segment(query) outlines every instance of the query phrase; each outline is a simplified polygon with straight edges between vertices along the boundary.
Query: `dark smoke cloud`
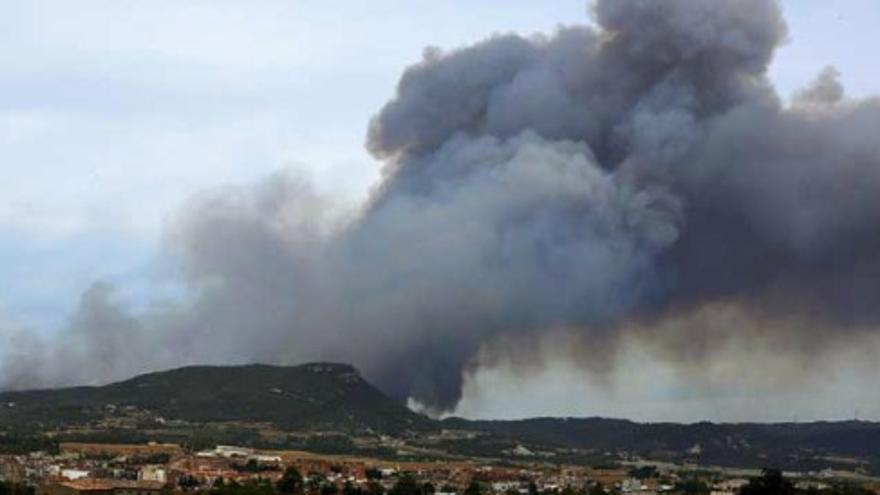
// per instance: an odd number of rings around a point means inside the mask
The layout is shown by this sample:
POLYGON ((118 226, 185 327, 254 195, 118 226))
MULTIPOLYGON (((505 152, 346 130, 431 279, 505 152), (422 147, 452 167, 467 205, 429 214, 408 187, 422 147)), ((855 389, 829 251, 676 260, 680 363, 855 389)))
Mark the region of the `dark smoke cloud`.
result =
MULTIPOLYGON (((176 254, 193 299, 186 304, 161 304, 135 316, 117 303, 111 289, 100 285, 87 292, 70 329, 52 344, 32 339, 11 347, 4 360, 3 386, 17 387, 106 380, 149 369, 195 362, 295 362, 325 358, 352 362, 387 390, 443 411, 454 407, 461 395, 462 377, 487 345, 540 339, 563 329, 593 350, 583 360, 601 364, 630 331, 657 344, 672 359, 695 360, 712 353, 712 343, 692 346, 699 325, 684 325, 678 334, 662 323, 706 307, 734 305, 765 323, 799 314, 804 324, 783 326, 802 341, 791 353, 816 352, 831 339, 846 340, 870 333, 880 314, 880 102, 847 100, 832 68, 788 104, 781 102, 766 76, 767 66, 787 32, 777 3, 769 0, 599 0, 592 8, 598 28, 563 28, 552 36, 499 36, 448 54, 429 48, 421 62, 405 70, 395 96, 370 123, 366 147, 386 164, 383 180, 360 211, 344 211, 296 179, 277 175, 253 187, 218 191, 193 199, 168 231, 168 243, 176 254)), ((526 345, 498 345, 508 355, 529 353, 526 345)))

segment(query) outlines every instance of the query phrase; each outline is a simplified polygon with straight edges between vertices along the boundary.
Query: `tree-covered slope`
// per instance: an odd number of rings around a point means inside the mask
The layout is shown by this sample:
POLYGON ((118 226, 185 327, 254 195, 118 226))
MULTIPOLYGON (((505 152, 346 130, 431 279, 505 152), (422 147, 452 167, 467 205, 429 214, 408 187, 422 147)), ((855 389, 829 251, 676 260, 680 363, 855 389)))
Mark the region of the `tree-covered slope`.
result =
POLYGON ((100 387, 82 387, 54 390, 0 393, 0 422, 42 422, 48 424, 67 424, 99 418, 110 408, 134 407, 168 419, 180 419, 195 422, 237 421, 270 422, 282 428, 318 428, 324 426, 342 430, 372 429, 378 431, 395 431, 424 428, 430 421, 389 398, 361 377, 356 369, 348 365, 325 363, 315 363, 289 367, 258 365, 221 367, 198 366, 142 375, 129 380, 100 387))

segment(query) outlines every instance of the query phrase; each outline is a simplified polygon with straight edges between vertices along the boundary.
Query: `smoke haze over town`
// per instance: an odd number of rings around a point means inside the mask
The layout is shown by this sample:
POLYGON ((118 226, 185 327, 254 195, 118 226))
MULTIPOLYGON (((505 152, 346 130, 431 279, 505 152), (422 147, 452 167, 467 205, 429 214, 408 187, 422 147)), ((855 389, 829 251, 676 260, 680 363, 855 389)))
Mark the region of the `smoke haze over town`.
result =
MULTIPOLYGON (((880 363, 880 100, 863 91, 851 96, 843 83, 846 75, 829 64, 784 95, 769 72, 779 49, 799 40, 786 21, 787 5, 769 0, 599 0, 581 8, 583 18, 541 34, 497 34, 457 47, 429 48, 400 75, 394 94, 365 121, 367 150, 383 167, 367 193, 353 201, 292 170, 277 170, 195 192, 169 214, 160 233, 164 286, 125 293, 124 282, 96 279, 78 297, 72 312, 51 331, 0 312, 0 390, 105 383, 147 371, 201 363, 297 363, 322 360, 351 363, 386 392, 430 413, 486 417, 545 415, 617 415, 649 420, 769 420, 880 417, 880 394, 875 385, 880 363)), ((359 92, 356 74, 339 89, 343 104, 359 92)))

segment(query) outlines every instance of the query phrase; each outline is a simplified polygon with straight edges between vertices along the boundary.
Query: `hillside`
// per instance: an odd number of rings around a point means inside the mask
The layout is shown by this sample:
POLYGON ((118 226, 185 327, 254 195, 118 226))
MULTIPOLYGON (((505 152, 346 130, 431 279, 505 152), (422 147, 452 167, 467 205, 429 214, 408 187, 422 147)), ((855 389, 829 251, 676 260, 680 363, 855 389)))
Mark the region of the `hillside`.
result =
POLYGON ((819 470, 827 468, 866 470, 880 475, 880 423, 857 421, 799 423, 712 423, 706 422, 690 424, 662 423, 638 423, 626 420, 602 418, 538 418, 514 421, 477 421, 452 418, 443 421, 445 428, 477 430, 490 434, 498 440, 557 449, 586 449, 593 452, 623 452, 643 458, 683 463, 760 468, 767 465, 783 466, 793 470, 819 470))
POLYGON ((390 432, 424 427, 430 421, 387 397, 360 376, 354 367, 340 364, 315 363, 289 367, 258 365, 227 367, 189 367, 139 376, 129 380, 100 387, 80 387, 67 389, 0 393, 0 404, 7 404, 0 411, 0 424, 41 422, 49 427, 89 422, 105 416, 107 411, 126 408, 148 411, 158 417, 196 422, 218 422, 239 421, 272 423, 282 429, 295 429, 327 427, 344 431, 371 430, 390 432))
POLYGON ((437 421, 418 414, 389 398, 363 378, 354 367, 342 364, 316 363, 290 367, 257 365, 226 367, 190 367, 144 375, 107 386, 0 393, 0 451, 28 451, 62 441, 144 442, 150 440, 170 441, 194 448, 226 443, 277 448, 299 448, 318 451, 421 457, 469 456, 527 460, 531 454, 552 462, 615 463, 636 457, 656 461, 742 467, 778 466, 794 470, 840 469, 880 475, 880 423, 852 421, 836 422, 759 424, 710 424, 638 423, 626 420, 597 418, 539 418, 514 421, 477 421, 455 418, 437 421))

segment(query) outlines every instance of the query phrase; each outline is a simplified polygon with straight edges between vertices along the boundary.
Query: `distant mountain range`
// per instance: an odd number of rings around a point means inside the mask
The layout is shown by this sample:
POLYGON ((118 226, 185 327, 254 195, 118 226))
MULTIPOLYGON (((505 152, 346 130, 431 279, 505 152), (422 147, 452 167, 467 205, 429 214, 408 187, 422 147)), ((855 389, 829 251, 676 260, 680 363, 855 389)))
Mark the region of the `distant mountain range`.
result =
MULTIPOLYGON (((400 438, 425 453, 505 458, 535 457, 544 460, 623 460, 637 458, 683 463, 746 467, 778 466, 800 470, 839 469, 880 475, 880 423, 855 421, 835 422, 755 424, 710 424, 638 423, 625 420, 598 418, 541 418, 512 421, 475 421, 458 418, 435 420, 416 413, 387 396, 363 378, 353 366, 330 363, 316 363, 290 367, 256 365, 225 367, 198 366, 148 374, 105 386, 0 393, 0 439, 24 430, 50 432, 54 439, 73 431, 96 435, 107 431, 124 440, 126 436, 175 434, 172 428, 155 423, 247 425, 267 424, 281 432, 328 432, 347 438, 388 435, 400 438)), ((264 440, 264 436, 244 437, 242 441, 259 443, 264 440)), ((337 448, 355 447, 350 441, 337 448)))

